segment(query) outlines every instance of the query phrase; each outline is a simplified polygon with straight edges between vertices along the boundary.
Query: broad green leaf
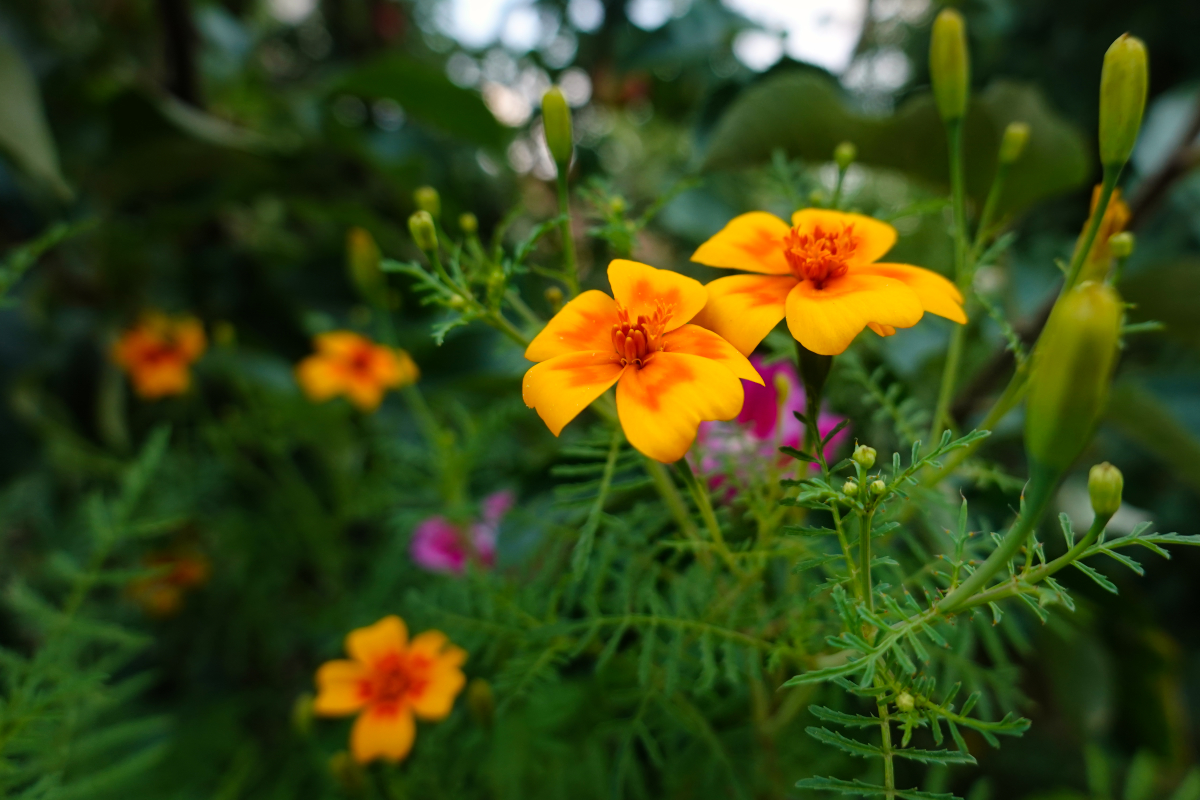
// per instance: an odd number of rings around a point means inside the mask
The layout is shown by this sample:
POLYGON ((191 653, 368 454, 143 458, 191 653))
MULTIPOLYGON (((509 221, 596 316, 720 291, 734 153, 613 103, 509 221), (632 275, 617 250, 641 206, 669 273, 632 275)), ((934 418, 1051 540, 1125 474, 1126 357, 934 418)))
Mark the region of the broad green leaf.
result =
MULTIPOLYGON (((852 141, 857 145, 859 162, 869 165, 899 170, 924 183, 947 188, 949 179, 946 135, 931 96, 925 95, 912 99, 891 116, 870 117, 848 107, 834 83, 815 74, 791 72, 771 77, 745 91, 727 110, 712 135, 704 163, 704 169, 729 169, 767 163, 775 149, 781 148, 791 156, 814 161, 828 161, 838 142, 852 141)), ((964 130, 967 190, 978 204, 985 198, 995 172, 997 147, 1005 127, 1012 121, 1024 121, 1031 126, 1031 138, 1022 159, 1012 167, 1001 205, 1001 212, 1018 211, 1041 199, 1072 190, 1084 183, 1092 172, 1091 159, 1084 138, 1076 129, 1050 109, 1034 87, 999 81, 973 99, 964 130)))
POLYGON ((35 78, 16 49, 0 35, 0 145, 0 150, 10 157, 20 170, 47 186, 62 200, 69 200, 74 193, 61 173, 56 146, 46 120, 39 90, 35 78))

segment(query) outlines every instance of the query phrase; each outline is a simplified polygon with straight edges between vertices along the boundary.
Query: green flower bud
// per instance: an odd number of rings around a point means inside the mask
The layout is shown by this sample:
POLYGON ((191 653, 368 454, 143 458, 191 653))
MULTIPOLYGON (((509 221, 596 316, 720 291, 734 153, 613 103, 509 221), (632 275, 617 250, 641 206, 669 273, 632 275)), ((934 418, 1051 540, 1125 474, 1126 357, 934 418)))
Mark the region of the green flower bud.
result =
POLYGON ((871 483, 869 487, 872 493, 877 496, 882 495, 887 489, 885 482, 880 479, 876 479, 871 483))
POLYGON ((844 170, 848 168, 857 158, 857 149, 854 143, 847 141, 838 144, 834 151, 834 159, 839 169, 844 170))
POLYGON ((1088 488, 1092 509, 1097 516, 1104 517, 1111 517, 1121 507, 1123 487, 1123 476, 1120 470, 1108 462, 1104 462, 1093 466, 1089 472, 1088 488))
POLYGON ((308 691, 299 695, 294 702, 292 712, 292 722, 294 730, 303 736, 307 736, 311 730, 314 715, 313 704, 315 699, 313 694, 308 691))
POLYGON ((1030 128, 1028 124, 1023 122, 1012 122, 1005 129, 999 151, 999 161, 1003 164, 1012 164, 1019 160, 1029 139, 1030 133, 1030 128))
POLYGON ((459 220, 459 226, 463 233, 468 235, 472 235, 476 233, 478 229, 478 219, 473 213, 467 212, 460 215, 459 220))
POLYGON ((414 201, 418 209, 427 212, 435 219, 440 217, 440 196, 436 189, 430 186, 422 186, 414 191, 414 201))
POLYGON ((414 213, 409 217, 408 224, 411 236, 419 248, 426 253, 435 251, 437 247, 437 234, 432 215, 427 211, 421 210, 414 213))
POLYGON ((551 308, 553 313, 557 313, 563 304, 564 296, 562 289, 556 286, 549 286, 544 293, 544 297, 551 308))
POLYGON ((859 486, 854 480, 847 480, 842 487, 842 492, 848 496, 854 496, 858 494, 859 486))
POLYGON ((467 705, 471 714, 482 727, 491 727, 495 713, 495 699, 493 690, 489 683, 481 678, 475 678, 468 684, 466 696, 467 705))
POLYGON ((1056 306, 1036 346, 1029 383, 1025 435, 1026 445, 1031 461, 1055 474, 1061 473, 1073 462, 1090 439, 1105 404, 1115 362, 1124 306, 1114 289, 1102 283, 1086 281, 1064 295, 1056 306))
POLYGON ((1129 257, 1133 253, 1136 242, 1134 234, 1128 231, 1124 231, 1113 235, 1108 239, 1109 250, 1112 256, 1118 259, 1124 259, 1129 257))
POLYGON ((1114 41, 1105 55, 1101 77, 1099 123, 1099 144, 1101 163, 1106 166, 1121 166, 1127 162, 1135 144, 1142 120, 1148 89, 1147 53, 1144 43, 1138 38, 1123 34, 1114 41))
POLYGON ((552 87, 543 96, 542 109, 544 132, 548 147, 556 163, 561 166, 568 164, 571 160, 573 149, 572 124, 569 107, 561 91, 556 87, 552 87))
POLYGON ((970 81, 969 55, 967 46, 964 20, 960 13, 953 9, 943 9, 933 23, 929 60, 931 77, 935 99, 941 116, 946 122, 962 118, 966 112, 970 81))
POLYGON ((824 202, 824 194, 818 189, 813 189, 808 196, 808 201, 810 206, 817 207, 821 206, 824 202))
POLYGON ((365 301, 377 303, 383 298, 386 289, 385 279, 380 267, 382 253, 369 232, 362 228, 354 227, 347 233, 347 267, 351 280, 365 301))
POLYGON ((864 469, 871 469, 875 463, 877 454, 875 449, 865 445, 857 445, 851 457, 852 460, 864 469))
POLYGON ((901 692, 896 698, 895 703, 898 710, 905 713, 910 712, 915 708, 915 699, 909 692, 901 692))

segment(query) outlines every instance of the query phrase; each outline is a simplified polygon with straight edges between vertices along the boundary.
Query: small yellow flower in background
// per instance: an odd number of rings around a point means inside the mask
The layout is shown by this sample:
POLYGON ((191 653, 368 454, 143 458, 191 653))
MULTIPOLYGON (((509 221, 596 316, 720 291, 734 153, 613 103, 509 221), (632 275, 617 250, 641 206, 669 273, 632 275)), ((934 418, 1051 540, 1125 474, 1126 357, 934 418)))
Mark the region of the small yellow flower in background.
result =
MULTIPOLYGON (((1079 281, 1091 280, 1102 281, 1107 275, 1111 266, 1112 256, 1109 243, 1111 237, 1125 230, 1130 221, 1131 211, 1122 198, 1120 189, 1115 189, 1102 219, 1091 249, 1081 271, 1079 281)), ((1100 199, 1101 185, 1095 185, 1091 200, 1089 217, 1082 228, 1086 231, 1090 225, 1100 199)))
POLYGON ((930 270, 902 264, 874 263, 892 248, 898 236, 893 226, 867 216, 820 209, 806 209, 794 213, 791 225, 766 212, 752 212, 736 217, 697 250, 691 259, 705 265, 759 273, 719 278, 707 284, 709 302, 694 322, 717 332, 745 354, 749 354, 785 316, 790 333, 808 350, 823 355, 839 355, 866 326, 884 337, 916 324, 926 311, 965 324, 962 295, 952 282, 930 270))
POLYGON ((679 460, 691 446, 701 421, 733 419, 741 410, 745 396, 739 378, 764 383, 749 361, 725 340, 710 331, 688 323, 705 304, 708 295, 701 283, 677 273, 626 260, 613 260, 607 270, 614 297, 597 290, 586 291, 564 306, 527 348, 525 358, 538 363, 524 375, 523 397, 557 437, 565 425, 615 383, 618 418, 630 443, 642 453, 663 463, 679 460))
POLYGON ((316 353, 300 362, 296 368, 297 380, 308 396, 315 401, 324 401, 339 395, 345 395, 362 411, 371 411, 378 407, 386 390, 412 384, 419 378, 419 370, 407 352, 379 345, 360 335, 349 331, 334 331, 318 335, 314 340, 316 353))
POLYGON ((423 632, 409 641, 406 626, 399 617, 391 615, 368 627, 357 629, 346 635, 345 647, 350 659, 325 662, 316 673, 317 695, 313 705, 314 713, 323 716, 345 716, 358 713, 351 735, 351 752, 358 763, 366 763, 380 757, 395 762, 407 757, 415 738, 415 716, 428 721, 442 720, 450 713, 455 699, 466 683, 461 667, 468 654, 450 643, 445 635, 435 630, 423 632))
POLYGON ((192 316, 171 317, 157 312, 146 313, 135 326, 125 331, 114 345, 111 354, 112 360, 128 374, 138 395, 147 400, 185 393, 190 385, 190 366, 206 349, 206 338, 201 323, 192 316))

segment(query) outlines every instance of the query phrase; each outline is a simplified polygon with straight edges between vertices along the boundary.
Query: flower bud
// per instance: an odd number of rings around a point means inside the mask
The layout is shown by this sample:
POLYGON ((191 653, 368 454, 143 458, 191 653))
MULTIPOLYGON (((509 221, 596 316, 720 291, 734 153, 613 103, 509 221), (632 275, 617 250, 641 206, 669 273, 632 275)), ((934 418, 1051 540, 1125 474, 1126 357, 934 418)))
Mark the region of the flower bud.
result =
POLYGON ((857 149, 854 143, 846 141, 837 145, 834 151, 834 159, 837 165, 840 170, 845 170, 857 159, 857 149))
POLYGON ((874 495, 879 496, 886 492, 887 487, 884 481, 877 479, 870 484, 869 488, 874 495))
POLYGON ((842 487, 842 492, 848 496, 856 496, 859 490, 859 486, 854 480, 847 480, 842 487))
POLYGON ((935 98, 941 116, 946 122, 962 118, 966 111, 970 81, 969 68, 969 58, 965 30, 965 23, 960 13, 953 9, 943 9, 933 23, 929 60, 931 77, 935 98))
POLYGON ((432 186, 423 186, 416 189, 413 195, 414 201, 418 209, 427 212, 435 219, 440 217, 441 206, 439 193, 432 186))
POLYGON ((1056 475, 1072 463, 1090 439, 1105 404, 1115 362, 1124 306, 1114 289, 1102 283, 1086 281, 1064 295, 1055 308, 1037 344, 1029 384, 1025 433, 1026 446, 1031 460, 1056 475))
POLYGON ((1101 163, 1106 166, 1120 166, 1127 162, 1135 144, 1142 120, 1148 88, 1147 52, 1142 40, 1123 33, 1114 42, 1105 54, 1101 77, 1099 121, 1099 146, 1101 163))
POLYGON ((410 233, 417 246, 424 252, 434 252, 437 248, 437 235, 432 216, 428 211, 420 210, 410 216, 408 222, 410 233))
POLYGON ((1010 123, 1006 128, 1003 135, 999 151, 999 161, 1003 164, 1012 164, 1019 160, 1024 150, 1030 135, 1030 128, 1028 124, 1020 121, 1010 123))
POLYGON ((463 233, 469 236, 475 234, 478 229, 478 219, 473 213, 467 212, 460 215, 459 220, 459 226, 463 233))
POLYGON ((549 286, 544 293, 544 297, 554 313, 557 313, 563 304, 564 296, 561 288, 554 286, 549 286))
POLYGON ((1128 258, 1134 250, 1136 241, 1133 233, 1125 231, 1113 235, 1108 240, 1109 251, 1114 258, 1121 259, 1128 258))
POLYGON ((1089 472, 1088 485, 1088 491, 1093 511, 1098 516, 1107 518, 1115 514, 1121 505, 1123 488, 1123 476, 1120 470, 1108 462, 1103 462, 1092 467, 1089 472))
POLYGON ((386 288, 385 279, 380 268, 381 252, 370 233, 363 228, 355 227, 347 233, 347 265, 351 280, 363 298, 369 302, 377 302, 382 298, 386 288))
POLYGON ((865 445, 857 445, 851 457, 852 460, 864 469, 870 469, 875 465, 877 453, 875 449, 865 445))
POLYGON ((910 712, 915 708, 915 699, 909 692, 901 692, 896 698, 895 703, 898 710, 905 713, 910 712))
POLYGON ((297 733, 307 736, 311 729, 314 716, 313 704, 315 699, 312 693, 306 692, 299 695, 294 702, 292 712, 292 724, 297 733))
POLYGON ((495 699, 493 690, 487 681, 481 678, 475 678, 468 684, 466 696, 468 709, 477 722, 484 727, 490 727, 494 719, 495 709, 495 699))
POLYGON ((569 107, 560 89, 553 87, 544 94, 542 103, 543 126, 547 145, 555 161, 560 167, 570 162, 573 150, 572 125, 569 107))

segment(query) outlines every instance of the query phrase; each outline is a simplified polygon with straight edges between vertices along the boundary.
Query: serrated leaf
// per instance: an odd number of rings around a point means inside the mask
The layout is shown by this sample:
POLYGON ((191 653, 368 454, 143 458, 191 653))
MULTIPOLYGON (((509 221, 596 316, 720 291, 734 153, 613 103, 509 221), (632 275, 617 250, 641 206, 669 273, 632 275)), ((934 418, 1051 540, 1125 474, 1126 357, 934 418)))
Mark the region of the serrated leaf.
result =
POLYGON ((1105 576, 1093 568, 1081 562, 1076 561, 1071 564, 1084 573, 1100 586, 1107 591, 1114 594, 1119 594, 1117 586, 1105 576))
POLYGON ((851 755, 863 758, 883 758, 883 750, 878 746, 852 739, 834 731, 814 726, 806 727, 806 733, 818 741, 841 750, 851 755))

